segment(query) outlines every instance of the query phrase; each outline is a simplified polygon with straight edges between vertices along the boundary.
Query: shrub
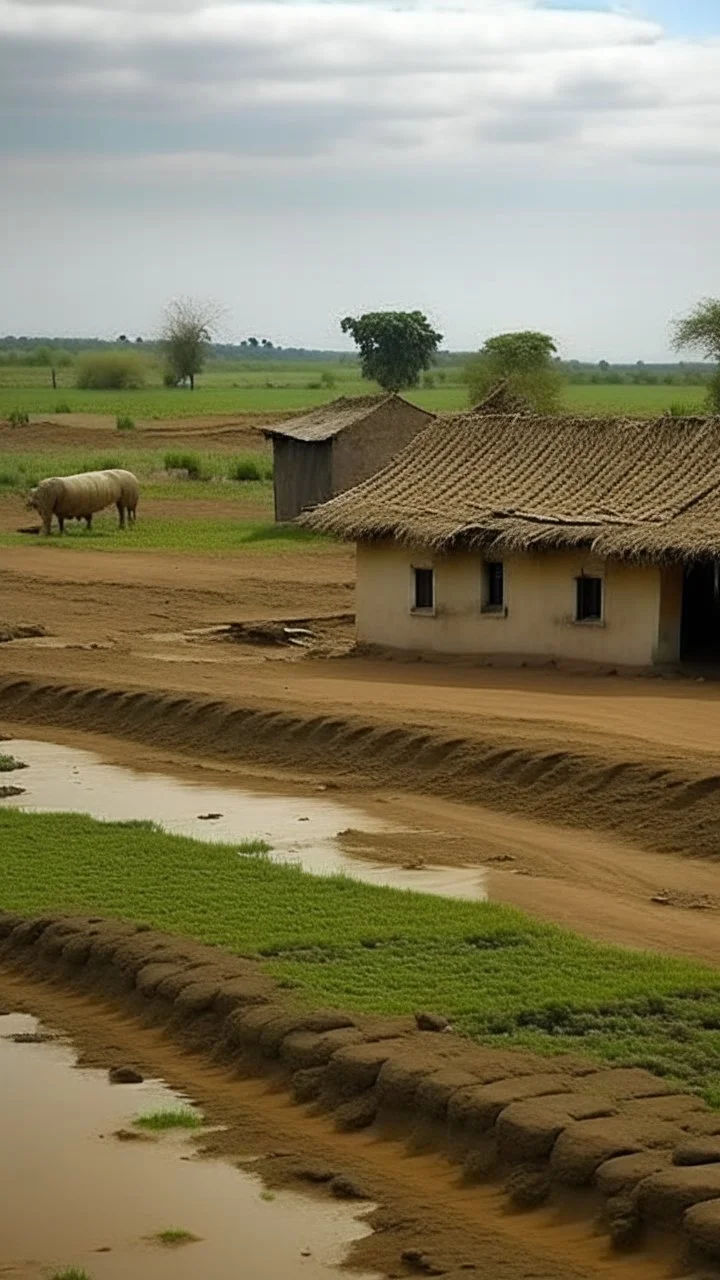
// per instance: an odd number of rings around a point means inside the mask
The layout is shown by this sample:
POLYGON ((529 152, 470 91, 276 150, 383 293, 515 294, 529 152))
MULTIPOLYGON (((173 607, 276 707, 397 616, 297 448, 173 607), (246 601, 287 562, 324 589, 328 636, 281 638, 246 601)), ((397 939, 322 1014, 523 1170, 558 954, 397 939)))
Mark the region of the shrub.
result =
POLYGON ((69 403, 63 401, 56 404, 54 411, 57 414, 68 414, 72 413, 72 409, 69 403))
POLYGON ((187 474, 189 479, 198 480, 203 478, 203 468, 200 456, 196 453, 173 451, 165 453, 164 460, 164 466, 167 471, 184 470, 187 474))
POLYGON ((13 408, 8 415, 8 421, 11 427, 15 427, 24 426, 29 424, 29 414, 23 409, 17 408, 13 408))
POLYGON ((328 389, 335 389, 337 380, 334 374, 330 371, 326 370, 321 374, 321 385, 328 389))
POLYGON ((104 351, 84 354, 78 358, 76 369, 76 386, 81 389, 98 390, 116 390, 135 389, 144 385, 145 377, 145 369, 143 359, 134 352, 114 351, 104 351))
POLYGON ((677 418, 683 418, 696 416, 699 411, 683 402, 674 401, 668 407, 667 412, 669 416, 677 418))
POLYGON ((260 455, 246 455, 237 459, 230 467, 228 473, 230 479, 240 482, 256 482, 271 479, 273 474, 272 463, 260 455))
POLYGON ((118 415, 116 418, 116 429, 119 431, 131 431, 135 429, 135 423, 132 417, 128 415, 118 415))

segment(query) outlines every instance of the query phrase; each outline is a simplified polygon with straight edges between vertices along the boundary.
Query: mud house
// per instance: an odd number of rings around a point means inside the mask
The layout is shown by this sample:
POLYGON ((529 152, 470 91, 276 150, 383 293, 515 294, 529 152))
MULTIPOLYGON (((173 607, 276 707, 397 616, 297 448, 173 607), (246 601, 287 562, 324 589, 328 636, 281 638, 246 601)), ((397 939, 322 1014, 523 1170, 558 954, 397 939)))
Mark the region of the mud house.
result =
POLYGON ((341 398, 300 417, 265 428, 264 433, 273 442, 275 519, 281 522, 292 520, 304 511, 359 483, 380 470, 433 419, 433 415, 413 405, 398 395, 373 397, 341 398))
POLYGON ((330 501, 303 520, 313 528, 357 541, 357 633, 359 642, 401 650, 546 661, 554 659, 642 667, 682 660, 720 661, 720 418, 629 422, 511 415, 470 414, 434 422, 377 476, 330 501))

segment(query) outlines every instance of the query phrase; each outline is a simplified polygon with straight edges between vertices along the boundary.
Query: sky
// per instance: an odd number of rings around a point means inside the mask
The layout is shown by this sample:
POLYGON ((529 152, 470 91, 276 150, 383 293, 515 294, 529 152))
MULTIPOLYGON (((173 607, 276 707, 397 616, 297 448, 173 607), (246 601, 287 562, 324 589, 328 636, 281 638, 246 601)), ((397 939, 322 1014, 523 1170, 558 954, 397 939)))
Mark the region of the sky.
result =
POLYGON ((157 334, 167 300, 181 295, 211 300, 223 309, 222 340, 235 341, 254 333, 284 345, 342 348, 339 319, 368 310, 419 308, 427 313, 452 349, 475 349, 492 333, 530 327, 551 333, 568 359, 659 360, 669 356, 669 323, 701 297, 720 294, 720 6, 716 0, 632 0, 622 5, 566 0, 0 0, 0 334, 101 336, 157 334))

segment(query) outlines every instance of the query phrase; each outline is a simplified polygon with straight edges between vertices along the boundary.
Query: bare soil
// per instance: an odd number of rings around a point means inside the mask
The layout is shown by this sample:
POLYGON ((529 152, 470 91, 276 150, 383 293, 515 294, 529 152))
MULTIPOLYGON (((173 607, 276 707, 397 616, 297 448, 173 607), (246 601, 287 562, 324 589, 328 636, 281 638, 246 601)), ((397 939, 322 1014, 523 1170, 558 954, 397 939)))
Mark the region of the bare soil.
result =
MULTIPOLYGON (((542 1125, 548 1100, 532 1060, 517 1054, 472 1049, 445 1037, 368 1024, 364 1032, 331 1032, 351 1045, 348 1071, 367 1070, 365 1062, 397 1057, 397 1124, 386 1087, 387 1118, 352 1134, 333 1122, 332 1107, 298 1106, 287 1093, 287 1069, 268 1061, 261 1072, 243 1052, 207 1059, 207 1043, 218 1043, 217 1027, 196 1013, 180 1013, 181 995, 171 1021, 160 997, 110 994, 118 988, 108 969, 108 994, 103 995, 69 951, 83 936, 70 930, 67 957, 54 962, 51 973, 65 977, 48 985, 35 975, 0 969, 0 1007, 29 1012, 70 1034, 82 1052, 81 1063, 105 1068, 118 1061, 134 1063, 145 1076, 159 1076, 199 1104, 211 1123, 226 1127, 203 1144, 207 1153, 247 1160, 272 1186, 316 1186, 318 1194, 327 1194, 329 1174, 379 1206, 371 1218, 375 1233, 352 1248, 350 1265, 397 1278, 424 1269, 402 1259, 408 1249, 424 1257, 437 1273, 456 1278, 469 1271, 482 1280, 594 1280, 595 1276, 651 1280, 688 1275, 678 1258, 678 1239, 646 1237, 641 1252, 616 1253, 593 1221, 601 1200, 563 1184, 547 1205, 525 1214, 509 1209, 502 1182, 463 1176, 431 1132, 408 1148, 409 1120, 402 1082, 405 1045, 415 1072, 434 1074, 446 1059, 451 1073, 464 1063, 491 1080, 503 1079, 508 1092, 498 1096, 498 1110, 508 1107, 515 1093, 530 1098, 542 1125), (138 1018, 137 998, 147 1006, 147 1016, 138 1018), (77 972, 78 989, 74 990, 67 966, 77 972)), ((693 1099, 654 1096, 666 1092, 656 1080, 648 1097, 644 1073, 601 1071, 594 1076, 607 1091, 606 1115, 625 1108, 631 1126, 649 1124, 668 1164, 666 1146, 690 1129, 704 1131, 693 1099)), ((575 1087, 580 1111, 599 1107, 582 1061, 569 1058, 555 1063, 553 1070, 575 1072, 573 1085, 558 1073, 556 1093, 575 1087)), ((151 963, 159 945, 175 946, 176 963, 182 961, 173 939, 138 934, 138 958, 129 965, 159 979, 170 966, 151 963)), ((242 970, 244 964, 216 950, 194 948, 188 955, 189 970, 198 975, 202 959, 242 970)), ((227 987, 236 1000, 239 989, 260 999, 258 979, 244 972, 227 987)), ((258 1013, 279 1013, 241 1004, 231 1017, 251 1024, 258 1013)), ((293 1035, 292 1016, 280 1034, 302 1045, 315 1034, 293 1035)), ((93 931, 110 941, 118 926, 95 923, 93 931)), ((265 998, 274 998, 265 981, 265 998)), ((602 1158, 613 1152, 612 1140, 602 1158)), ((523 1121, 530 1138, 535 1131, 523 1121)))

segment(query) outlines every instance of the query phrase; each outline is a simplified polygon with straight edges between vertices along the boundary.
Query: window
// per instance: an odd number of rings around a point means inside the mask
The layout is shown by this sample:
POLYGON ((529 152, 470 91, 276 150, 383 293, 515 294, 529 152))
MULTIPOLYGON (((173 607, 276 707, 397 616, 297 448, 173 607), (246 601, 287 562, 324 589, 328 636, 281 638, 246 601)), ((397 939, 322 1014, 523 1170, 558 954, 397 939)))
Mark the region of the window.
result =
POLYGON ((414 568, 413 573, 413 609, 419 611, 430 611, 434 609, 434 570, 429 568, 414 568))
POLYGON ((576 621, 601 621, 603 616, 603 581, 601 577, 581 576, 576 579, 576 621))
POLYGON ((483 598, 483 609, 489 611, 499 611, 503 609, 505 604, 504 581, 504 566, 502 562, 494 562, 486 561, 484 567, 483 598))

